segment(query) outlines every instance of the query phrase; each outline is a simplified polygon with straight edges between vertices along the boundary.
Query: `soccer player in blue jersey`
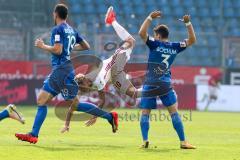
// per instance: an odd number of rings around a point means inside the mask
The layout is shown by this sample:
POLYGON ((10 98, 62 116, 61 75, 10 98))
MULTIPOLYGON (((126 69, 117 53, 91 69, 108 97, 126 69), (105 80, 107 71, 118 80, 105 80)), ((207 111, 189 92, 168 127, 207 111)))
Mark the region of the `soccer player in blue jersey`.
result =
POLYGON ((180 141, 180 148, 185 149, 194 149, 197 148, 186 141, 184 131, 183 124, 177 109, 178 107, 177 98, 176 94, 171 85, 171 73, 170 69, 173 62, 177 55, 196 42, 196 39, 193 27, 190 21, 190 15, 185 15, 182 20, 185 24, 188 32, 188 38, 181 42, 170 42, 168 38, 169 34, 169 30, 167 26, 163 24, 157 25, 154 29, 154 37, 149 36, 148 32, 147 32, 152 20, 161 17, 161 11, 154 11, 146 18, 141 27, 139 31, 139 35, 146 44, 150 50, 149 54, 147 72, 145 80, 143 87, 143 92, 152 90, 156 90, 156 94, 154 94, 151 98, 142 96, 140 106, 142 113, 140 123, 143 141, 142 148, 148 148, 149 142, 148 138, 149 124, 149 116, 152 109, 156 109, 157 106, 156 101, 157 97, 159 97, 164 105, 168 110, 171 116, 173 126, 177 133, 180 141))
POLYGON ((51 38, 51 45, 46 45, 41 38, 35 41, 35 46, 45 51, 46 51, 52 55, 52 71, 51 73, 44 82, 42 89, 37 99, 38 109, 33 126, 31 132, 26 134, 22 134, 16 133, 15 135, 19 140, 26 141, 32 143, 37 143, 38 139, 38 135, 41 127, 46 117, 47 113, 47 104, 52 98, 61 93, 63 97, 68 103, 70 107, 76 106, 77 110, 89 113, 95 116, 103 115, 100 117, 107 119, 115 130, 117 127, 117 113, 108 113, 99 109, 94 105, 90 103, 79 103, 77 96, 78 90, 78 86, 74 79, 75 75, 73 66, 70 59, 70 54, 72 50, 80 51, 89 49, 90 47, 87 41, 82 38, 72 27, 68 25, 67 21, 68 13, 68 9, 66 5, 62 4, 56 4, 53 15, 55 24, 56 26, 52 29, 51 38), (88 112, 93 110, 95 112, 88 112))
POLYGON ((18 121, 23 124, 25 123, 25 120, 21 113, 17 110, 16 106, 12 104, 9 104, 7 107, 0 112, 0 121, 2 121, 4 119, 9 118, 14 119, 18 121))

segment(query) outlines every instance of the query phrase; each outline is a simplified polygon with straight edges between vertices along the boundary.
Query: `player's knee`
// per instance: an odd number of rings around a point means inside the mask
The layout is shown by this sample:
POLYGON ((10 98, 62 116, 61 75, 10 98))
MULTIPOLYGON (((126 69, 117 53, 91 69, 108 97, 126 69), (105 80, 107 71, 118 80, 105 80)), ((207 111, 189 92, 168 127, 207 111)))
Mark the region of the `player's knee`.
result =
POLYGON ((142 115, 149 115, 151 111, 150 109, 143 109, 142 111, 142 115))
POLYGON ((168 107, 167 108, 170 115, 177 112, 178 111, 177 107, 178 109, 178 104, 176 103, 168 107))
POLYGON ((135 46, 136 41, 132 36, 131 39, 130 39, 133 47, 134 46, 135 46))
POLYGON ((136 89, 134 87, 130 86, 127 90, 126 93, 127 95, 133 98, 135 98, 137 90, 136 92, 136 89))
POLYGON ((41 96, 40 95, 37 99, 37 104, 38 106, 45 105, 47 103, 48 99, 41 96))
POLYGON ((130 37, 126 40, 125 39, 125 44, 124 42, 123 46, 124 44, 126 49, 131 48, 133 48, 135 45, 135 40, 132 36, 130 37))

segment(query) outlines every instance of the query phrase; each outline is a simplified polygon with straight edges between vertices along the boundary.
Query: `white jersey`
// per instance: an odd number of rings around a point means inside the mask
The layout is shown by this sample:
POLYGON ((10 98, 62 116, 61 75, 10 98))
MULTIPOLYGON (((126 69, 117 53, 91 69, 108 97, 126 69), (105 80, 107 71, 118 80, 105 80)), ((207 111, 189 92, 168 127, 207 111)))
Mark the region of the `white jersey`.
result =
POLYGON ((110 80, 113 80, 115 76, 116 76, 123 71, 125 65, 129 59, 132 51, 132 49, 123 50, 120 48, 116 50, 116 52, 111 57, 103 61, 100 69, 98 69, 96 78, 91 78, 93 81, 93 88, 98 90, 102 90, 110 80))

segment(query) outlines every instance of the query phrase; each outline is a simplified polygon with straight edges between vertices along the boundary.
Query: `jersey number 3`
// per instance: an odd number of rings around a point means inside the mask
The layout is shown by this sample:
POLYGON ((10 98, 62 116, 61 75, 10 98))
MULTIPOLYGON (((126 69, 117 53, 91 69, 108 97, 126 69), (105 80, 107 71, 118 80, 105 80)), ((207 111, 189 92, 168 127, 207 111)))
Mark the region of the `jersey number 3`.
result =
POLYGON ((162 62, 167 65, 165 66, 168 68, 169 67, 169 63, 168 60, 170 57, 170 55, 162 54, 163 59, 164 58, 162 62))

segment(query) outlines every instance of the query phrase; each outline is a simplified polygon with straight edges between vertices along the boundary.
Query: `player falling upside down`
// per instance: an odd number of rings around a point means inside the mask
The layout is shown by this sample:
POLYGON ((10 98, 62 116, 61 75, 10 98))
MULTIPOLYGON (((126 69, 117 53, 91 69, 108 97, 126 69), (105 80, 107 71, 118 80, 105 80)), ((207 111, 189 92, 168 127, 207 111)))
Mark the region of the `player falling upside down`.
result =
POLYGON ((171 85, 171 74, 170 69, 173 62, 177 55, 188 47, 195 43, 196 39, 193 27, 190 21, 190 15, 185 15, 182 20, 185 24, 187 28, 188 32, 188 38, 181 42, 169 42, 168 35, 169 35, 169 31, 167 26, 162 24, 158 25, 154 28, 154 37, 149 36, 147 31, 153 19, 161 17, 161 11, 154 11, 146 18, 141 27, 139 31, 139 34, 150 50, 148 61, 147 72, 145 80, 143 87, 143 92, 157 88, 158 90, 157 94, 150 98, 142 97, 141 100, 140 106, 142 110, 142 114, 140 124, 142 134, 143 142, 143 148, 148 148, 149 142, 148 138, 149 124, 149 115, 152 109, 156 109, 157 105, 156 102, 156 98, 159 97, 164 105, 168 110, 171 116, 173 126, 177 133, 180 141, 180 148, 185 149, 195 149, 195 147, 190 144, 186 141, 184 131, 183 124, 177 109, 178 107, 177 98, 176 94, 171 85))
MULTIPOLYGON (((52 71, 50 75, 45 80, 41 91, 37 99, 38 109, 33 126, 31 132, 26 134, 22 134, 16 133, 15 135, 19 140, 26 141, 32 143, 37 143, 40 129, 46 117, 47 113, 47 105, 50 100, 57 95, 61 93, 66 102, 71 106, 76 108, 80 111, 84 111, 90 108, 96 108, 96 106, 92 104, 88 103, 79 103, 77 96, 78 90, 78 86, 74 79, 75 75, 73 66, 70 58, 70 54, 72 50, 80 51, 89 49, 90 47, 87 41, 82 38, 76 30, 71 27, 67 22, 68 14, 68 9, 66 5, 62 4, 56 4, 53 14, 54 20, 56 26, 53 28, 51 36, 51 45, 46 45, 41 38, 35 41, 35 46, 51 54, 52 58, 52 71)), ((95 113, 92 114, 96 117, 98 112, 104 112, 103 118, 107 119, 110 123, 114 131, 117 129, 117 113, 108 113, 101 110, 97 108, 95 113)))
MULTIPOLYGON (((126 64, 129 59, 135 44, 135 39, 118 23, 116 19, 115 12, 113 11, 113 7, 109 7, 106 15, 105 20, 106 25, 111 25, 116 32, 120 39, 124 42, 121 47, 117 49, 113 55, 109 58, 103 61, 101 67, 93 71, 86 75, 78 74, 75 78, 79 86, 80 93, 83 92, 87 92, 95 90, 99 91, 99 96, 101 101, 98 108, 102 108, 105 102, 104 88, 107 83, 111 81, 115 88, 122 93, 134 98, 139 97, 142 90, 137 90, 133 85, 126 77, 125 71, 123 71, 126 64)), ((87 126, 94 124, 96 121, 96 117, 94 117, 87 122, 86 123, 87 126)), ((66 128, 69 128, 70 114, 74 109, 69 111, 66 122, 68 122, 66 128)), ((95 112, 93 110, 88 112, 95 112)))
POLYGON ((0 112, 0 121, 4 120, 2 119, 10 118, 18 121, 23 124, 25 124, 25 120, 21 113, 17 111, 17 109, 15 105, 11 104, 10 104, 6 107, 0 112))

